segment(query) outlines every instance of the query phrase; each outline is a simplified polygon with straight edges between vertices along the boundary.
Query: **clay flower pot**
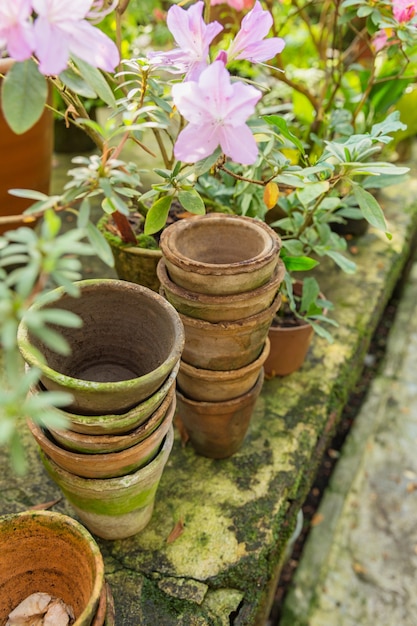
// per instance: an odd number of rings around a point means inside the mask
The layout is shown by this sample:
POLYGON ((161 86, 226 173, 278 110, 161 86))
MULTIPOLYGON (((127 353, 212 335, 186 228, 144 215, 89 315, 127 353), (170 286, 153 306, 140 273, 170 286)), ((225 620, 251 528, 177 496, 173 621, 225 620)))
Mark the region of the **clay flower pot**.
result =
POLYGON ((124 280, 142 285, 158 292, 160 287, 160 283, 157 274, 156 269, 159 261, 162 257, 162 253, 160 249, 148 249, 124 243, 121 239, 110 233, 106 226, 108 219, 107 215, 99 220, 97 225, 99 229, 105 237, 111 248, 115 264, 115 269, 119 278, 124 280))
POLYGON ((182 361, 178 375, 178 391, 182 392, 186 397, 197 401, 214 402, 219 402, 232 399, 247 393, 255 384, 263 367, 264 363, 268 356, 270 348, 269 338, 267 338, 262 351, 258 358, 248 365, 238 369, 224 371, 196 368, 182 361))
POLYGON ((197 453, 210 458, 220 459, 229 457, 239 450, 242 445, 248 429, 256 401, 262 388, 264 377, 262 369, 257 381, 253 388, 243 395, 233 399, 221 402, 200 402, 187 398, 177 390, 177 414, 185 429, 192 445, 197 453))
POLYGON ((305 361, 312 338, 314 334, 314 330, 310 324, 306 323, 301 325, 292 327, 288 327, 271 326, 268 333, 271 346, 270 353, 264 365, 265 373, 267 377, 282 376, 288 375, 300 369, 305 361))
POLYGON ((277 293, 285 273, 285 265, 279 261, 270 280, 266 283, 251 291, 232 295, 207 295, 187 290, 175 284, 169 277, 163 258, 158 264, 157 273, 162 287, 160 292, 175 308, 181 314, 214 323, 224 321, 234 321, 254 315, 269 307, 272 303, 277 293))
POLYGON ((80 524, 68 516, 48 511, 30 511, 0 517, 0 623, 5 625, 9 613, 26 598, 33 593, 43 592, 59 598, 73 609, 75 617, 74 626, 103 626, 105 614, 101 607, 106 601, 103 560, 99 548, 90 533, 80 524))
POLYGON ((75 413, 88 414, 119 413, 129 409, 152 395, 165 381, 179 360, 184 342, 184 331, 177 312, 162 296, 140 285, 113 279, 93 279, 78 282, 81 294, 78 298, 71 297, 60 287, 52 293, 58 297, 50 306, 70 310, 81 317, 83 324, 81 328, 54 327, 67 341, 71 349, 70 355, 64 356, 53 351, 38 338, 31 335, 23 321, 18 328, 18 345, 24 359, 32 367, 37 367, 41 372, 41 382, 46 389, 66 391, 72 393, 73 401, 68 410, 75 413), (44 360, 38 358, 37 351, 43 355, 44 360))
MULTIPOLYGON (((115 414, 93 415, 84 415, 72 413, 56 408, 55 411, 69 421, 68 427, 72 432, 87 435, 113 435, 124 434, 136 429, 147 420, 158 408, 167 396, 175 387, 175 382, 180 364, 179 360, 164 383, 154 394, 125 413, 115 414)), ((38 393, 45 390, 42 386, 38 385, 33 392, 38 393)))
MULTIPOLYGON (((24 225, 33 225, 37 222, 28 216, 27 221, 23 222, 15 216, 19 216, 34 202, 29 199, 9 195, 8 190, 14 188, 20 188, 33 189, 48 194, 50 183, 52 167, 53 141, 53 115, 51 110, 45 109, 40 119, 32 128, 20 135, 15 134, 9 127, 4 118, 0 107, 0 169, 1 173, 0 182, 0 204, 2 217, 9 217, 7 223, 0 225, 0 235, 8 229, 12 229, 24 225)), ((6 58, 0 60, 0 74, 5 74, 13 64, 13 60, 6 58)))
MULTIPOLYGON (((172 420, 174 409, 175 411, 175 385, 172 385, 166 397, 162 403, 150 417, 136 428, 128 433, 118 434, 91 435, 74 432, 68 429, 57 430, 49 427, 48 429, 53 438, 61 447, 74 452, 80 452, 84 454, 107 454, 111 452, 118 452, 135 446, 155 433, 167 416, 172 420), (173 413, 169 416, 169 409, 173 413)), ((158 434, 156 439, 158 444, 159 438, 165 436, 166 432, 163 428, 158 434)))
POLYGON ((175 283, 186 290, 213 295, 228 295, 251 291, 268 282, 271 278, 278 262, 281 243, 277 234, 263 222, 247 217, 212 213, 177 221, 166 228, 161 234, 160 245, 170 279, 175 283))
POLYGON ((186 316, 180 315, 185 331, 185 344, 182 356, 183 361, 197 368, 217 370, 230 370, 242 368, 251 363, 258 358, 263 349, 271 322, 281 303, 281 297, 278 293, 273 302, 267 309, 249 317, 231 322, 224 322, 212 323, 186 316))
POLYGON ((158 453, 163 440, 171 426, 175 411, 175 397, 173 397, 161 423, 143 439, 130 447, 112 452, 92 453, 92 449, 86 453, 68 450, 55 442, 51 434, 29 419, 27 421, 30 430, 40 448, 60 467, 78 476, 89 478, 98 478, 102 479, 123 476, 137 470, 151 462, 158 453))
POLYGON ((155 497, 160 479, 172 448, 174 439, 173 427, 171 426, 157 455, 151 462, 144 467, 126 476, 106 479, 92 479, 79 477, 61 468, 41 451, 41 458, 49 475, 58 485, 82 521, 89 530, 99 537, 110 540, 119 539, 131 536, 141 531, 150 521, 154 507, 155 497))

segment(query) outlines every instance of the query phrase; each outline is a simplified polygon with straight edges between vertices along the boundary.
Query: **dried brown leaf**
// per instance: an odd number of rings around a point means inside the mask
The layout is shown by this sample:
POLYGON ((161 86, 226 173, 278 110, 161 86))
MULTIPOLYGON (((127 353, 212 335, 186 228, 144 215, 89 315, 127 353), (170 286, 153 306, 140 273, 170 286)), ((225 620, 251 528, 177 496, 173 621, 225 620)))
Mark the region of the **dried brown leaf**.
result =
POLYGON ((184 530, 184 524, 182 519, 180 519, 175 525, 168 537, 167 540, 168 544, 172 543, 181 536, 184 530))

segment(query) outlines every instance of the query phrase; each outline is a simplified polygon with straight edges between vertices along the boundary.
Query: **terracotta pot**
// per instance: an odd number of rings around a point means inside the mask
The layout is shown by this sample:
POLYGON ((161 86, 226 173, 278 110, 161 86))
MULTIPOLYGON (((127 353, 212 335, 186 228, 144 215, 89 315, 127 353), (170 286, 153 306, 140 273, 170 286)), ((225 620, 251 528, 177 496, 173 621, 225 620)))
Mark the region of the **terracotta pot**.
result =
POLYGON ((162 257, 162 253, 160 249, 148 249, 123 243, 120 239, 107 230, 106 225, 109 217, 105 216, 97 224, 99 230, 103 233, 111 248, 115 263, 115 269, 119 278, 124 280, 142 285, 158 292, 160 287, 160 282, 157 276, 156 269, 159 261, 162 257))
POLYGON ((166 228, 161 234, 160 245, 170 279, 178 285, 190 291, 214 295, 229 295, 250 291, 268 282, 271 278, 278 262, 281 241, 276 233, 263 222, 247 217, 214 213, 177 221, 166 228))
POLYGON ((239 450, 242 445, 248 429, 256 401, 262 388, 264 377, 262 369, 255 386, 247 393, 234 399, 221 402, 200 402, 187 398, 177 390, 177 414, 185 429, 192 445, 198 454, 211 458, 221 459, 229 457, 239 450))
MULTIPOLYGON (((167 396, 175 387, 175 381, 180 365, 179 360, 168 377, 161 387, 151 396, 125 413, 117 414, 91 415, 83 415, 72 413, 56 408, 55 409, 61 416, 68 420, 68 428, 75 433, 90 435, 115 435, 127 433, 137 428, 147 420, 158 408, 167 396)), ((34 391, 36 393, 45 389, 39 384, 34 391)))
POLYGON ((119 539, 131 536, 141 531, 150 521, 154 506, 155 497, 161 476, 173 445, 174 435, 172 425, 166 436, 158 455, 146 466, 135 472, 119 478, 101 479, 90 479, 76 476, 61 468, 41 451, 41 457, 45 467, 52 479, 57 483, 67 499, 87 528, 97 536, 110 540, 119 539))
MULTIPOLYGON (((0 199, 1 215, 4 220, 0 222, 0 234, 8 230, 24 225, 35 225, 35 219, 28 217, 25 222, 14 217, 23 213, 27 208, 33 204, 32 200, 15 197, 9 194, 8 190, 14 188, 22 188, 33 189, 48 194, 50 183, 52 167, 53 139, 53 116, 51 111, 46 109, 38 122, 26 132, 20 135, 15 134, 9 127, 4 118, 0 106, 0 199)), ((0 59, 0 73, 5 75, 14 62, 9 59, 0 59)))
MULTIPOLYGON (((144 422, 132 431, 125 434, 118 434, 90 435, 82 434, 66 429, 59 430, 48 427, 48 429, 53 438, 61 447, 73 452, 79 452, 90 455, 103 454, 125 450, 138 444, 153 435, 160 426, 168 413, 169 409, 174 410, 173 403, 175 399, 175 385, 172 385, 170 390, 162 403, 156 411, 144 422)), ((162 431, 164 437, 166 432, 162 431)))
POLYGON ((234 321, 254 315, 269 307, 272 303, 277 293, 285 273, 285 265, 279 261, 270 280, 263 285, 249 292, 232 295, 210 295, 189 291, 177 285, 170 280, 164 260, 162 258, 157 267, 157 272, 162 288, 160 292, 181 314, 214 323, 224 321, 234 321))
POLYGON ((186 340, 182 357, 183 361, 195 367, 216 370, 230 370, 242 368, 251 363, 258 358, 263 348, 271 322, 281 303, 281 295, 277 294, 271 306, 256 315, 232 322, 226 322, 212 323, 182 315, 180 316, 184 326, 186 340))
MULTIPOLYGON (((80 328, 68 328, 53 326, 67 340, 72 352, 67 356, 56 353, 38 338, 31 335, 25 324, 21 323, 18 329, 18 345, 24 359, 32 367, 37 367, 41 372, 41 381, 46 389, 66 391, 72 393, 73 401, 68 410, 75 413, 87 414, 119 413, 129 409, 152 395, 164 382, 180 359, 184 341, 184 331, 178 313, 162 296, 140 285, 113 279, 94 279, 77 282, 81 294, 79 298, 70 297, 61 287, 53 291, 57 299, 48 306, 72 311, 81 317, 83 324, 80 328), (42 354, 45 359, 40 359, 33 348, 42 354)), ((38 302, 34 308, 42 306, 38 302)))
POLYGON ((55 442, 51 434, 28 418, 27 422, 33 436, 41 449, 60 467, 78 476, 86 478, 98 478, 103 479, 123 476, 144 467, 153 460, 158 453, 162 442, 171 425, 175 411, 175 396, 159 426, 145 438, 134 445, 118 451, 95 454, 91 452, 85 453, 68 450, 55 442))
POLYGON ((182 361, 178 375, 178 390, 183 393, 186 397, 197 401, 218 402, 233 399, 246 393, 254 386, 269 352, 270 346, 269 339, 267 338, 262 351, 257 359, 245 367, 233 370, 224 371, 196 368, 182 361))
POLYGON ((300 369, 304 362, 314 333, 313 327, 309 324, 305 324, 298 326, 289 328, 281 327, 270 327, 268 335, 270 341, 271 347, 269 355, 264 365, 265 372, 268 377, 281 376, 286 376, 300 369))
POLYGON ((102 626, 106 612, 101 608, 106 601, 103 558, 95 541, 83 526, 66 515, 47 511, 29 511, 24 513, 0 516, 0 623, 5 625, 9 613, 27 597, 33 593, 44 592, 59 598, 72 607, 76 618, 73 626, 102 626))

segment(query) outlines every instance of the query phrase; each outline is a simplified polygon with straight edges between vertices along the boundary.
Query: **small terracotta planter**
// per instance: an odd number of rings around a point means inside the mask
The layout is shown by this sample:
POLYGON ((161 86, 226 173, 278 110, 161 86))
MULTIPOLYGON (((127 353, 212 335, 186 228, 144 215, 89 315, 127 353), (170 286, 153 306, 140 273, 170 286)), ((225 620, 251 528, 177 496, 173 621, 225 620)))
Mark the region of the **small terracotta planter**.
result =
POLYGON ((230 457, 239 450, 242 445, 248 429, 256 401, 262 388, 264 377, 262 369, 257 381, 253 388, 245 394, 236 398, 222 402, 200 402, 187 398, 177 390, 177 414, 185 429, 192 445, 198 454, 211 458, 221 459, 230 457))
POLYGON ((314 330, 310 324, 304 324, 290 328, 270 326, 268 336, 270 341, 271 347, 270 353, 265 363, 264 367, 267 377, 284 376, 291 374, 301 368, 306 358, 310 344, 314 334, 314 330))
POLYGON ((175 411, 175 398, 174 396, 161 422, 152 432, 133 446, 113 452, 93 454, 67 450, 55 442, 51 434, 29 419, 27 421, 32 434, 40 447, 59 467, 84 478, 98 478, 102 479, 123 476, 137 470, 151 462, 158 453, 161 444, 171 426, 175 411))
POLYGON ((267 337, 263 350, 257 359, 248 365, 242 368, 227 371, 211 370, 196 368, 182 361, 178 375, 178 391, 182 392, 186 397, 197 401, 214 402, 220 402, 233 399, 246 393, 255 385, 265 361, 268 356, 270 348, 270 343, 267 337))
POLYGON ((242 368, 251 363, 258 358, 263 349, 271 322, 281 303, 281 295, 277 294, 272 304, 265 310, 255 315, 232 322, 226 322, 212 323, 182 315, 180 316, 184 326, 186 340, 182 356, 183 361, 197 368, 217 370, 230 370, 242 368))
POLYGON ((54 327, 67 341, 71 349, 70 355, 64 356, 53 351, 38 338, 32 336, 23 322, 18 328, 18 343, 22 356, 29 365, 40 369, 42 383, 46 389, 66 391, 72 393, 73 401, 68 410, 75 413, 89 414, 119 413, 129 409, 152 395, 165 381, 179 360, 184 342, 183 326, 175 309, 160 295, 142 286, 123 281, 110 279, 93 279, 78 282, 81 292, 80 298, 70 297, 61 287, 53 292, 57 299, 49 306, 70 310, 81 317, 83 324, 81 328, 54 327), (44 356, 44 360, 39 359, 33 347, 44 356))
POLYGON ((187 290, 175 284, 169 276, 163 259, 158 263, 157 272, 162 288, 160 292, 175 308, 180 314, 214 323, 225 321, 234 321, 254 315, 269 307, 275 298, 285 273, 285 265, 279 261, 270 280, 261 286, 251 291, 233 295, 208 295, 187 290))
MULTIPOLYGON (((168 394, 170 394, 175 387, 175 381, 180 365, 179 360, 164 383, 154 394, 125 413, 115 414, 93 415, 84 415, 72 413, 56 408, 55 410, 63 417, 69 421, 68 428, 75 433, 90 435, 116 435, 124 434, 136 429, 147 420, 157 410, 168 394)), ((34 389, 34 393, 44 392, 44 388, 39 385, 34 389)))
POLYGON ((161 234, 160 245, 170 279, 179 286, 187 290, 212 295, 228 295, 251 291, 268 282, 271 278, 278 262, 281 241, 276 233, 263 222, 247 217, 212 213, 177 221, 166 228, 161 234))
MULTIPOLYGON (((128 433, 122 434, 88 435, 75 432, 68 429, 57 430, 52 428, 48 429, 53 438, 59 446, 73 452, 79 452, 83 454, 107 454, 112 452, 116 452, 128 449, 138 444, 153 435, 160 426, 166 417, 169 416, 169 410, 174 411, 175 397, 175 385, 172 385, 170 390, 162 403, 150 417, 136 428, 128 433)), ((163 429, 157 437, 157 441, 160 435, 165 436, 165 429, 163 429)))
POLYGON ((131 536, 141 531, 150 521, 154 507, 155 497, 161 476, 172 448, 174 439, 173 427, 171 426, 157 455, 149 464, 135 472, 118 478, 100 479, 91 479, 79 477, 61 468, 41 451, 41 458, 49 475, 58 485, 71 505, 87 528, 96 535, 104 539, 114 540, 131 536))
POLYGON ((0 516, 0 623, 5 625, 9 613, 32 593, 43 592, 59 598, 72 608, 76 618, 73 626, 102 626, 105 618, 106 592, 104 578, 104 564, 99 548, 90 533, 80 524, 68 516, 48 511, 29 511, 24 513, 0 516))
POLYGON ((160 287, 160 282, 158 278, 156 269, 159 261, 162 257, 162 253, 160 249, 148 249, 124 243, 121 239, 110 233, 106 227, 108 220, 107 214, 99 221, 97 225, 99 229, 103 234, 111 247, 114 259, 116 272, 119 278, 124 280, 142 285, 158 292, 160 287))

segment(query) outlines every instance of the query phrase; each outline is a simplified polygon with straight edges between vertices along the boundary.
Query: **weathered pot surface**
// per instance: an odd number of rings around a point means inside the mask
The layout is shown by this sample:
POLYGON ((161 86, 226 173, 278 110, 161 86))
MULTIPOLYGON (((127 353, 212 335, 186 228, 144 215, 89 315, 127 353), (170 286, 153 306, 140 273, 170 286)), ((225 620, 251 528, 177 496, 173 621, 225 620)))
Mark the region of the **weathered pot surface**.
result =
POLYGON ((196 368, 182 361, 178 375, 178 390, 183 393, 186 397, 197 401, 216 402, 228 400, 235 398, 246 393, 254 386, 270 350, 270 343, 268 337, 265 342, 263 350, 257 359, 248 365, 242 368, 227 371, 211 370, 196 368))
POLYGON ((291 374, 301 368, 306 358, 314 333, 312 326, 306 323, 295 327, 270 327, 268 335, 271 345, 270 353, 265 363, 264 367, 267 377, 284 376, 291 374))
POLYGON ((235 321, 256 314, 269 307, 275 298, 285 273, 285 265, 279 261, 270 280, 266 283, 251 291, 232 295, 213 295, 203 294, 187 290, 175 284, 170 278, 166 268, 165 262, 162 258, 157 267, 158 276, 162 287, 160 292, 176 309, 181 314, 214 323, 224 321, 235 321))
POLYGON ((24 359, 32 367, 38 367, 41 372, 41 381, 46 389, 67 391, 73 395, 73 402, 67 410, 75 413, 88 414, 120 413, 131 408, 152 395, 165 381, 179 360, 184 342, 184 331, 177 312, 162 296, 140 285, 113 279, 92 279, 78 282, 81 294, 79 298, 68 296, 61 287, 48 294, 58 297, 50 306, 70 310, 81 317, 83 324, 80 328, 53 327, 66 338, 72 352, 67 356, 56 353, 37 338, 31 335, 23 321, 18 327, 18 345, 24 359), (46 362, 38 358, 33 347, 43 354, 46 362))
POLYGON ((160 249, 149 249, 127 244, 121 241, 121 239, 110 233, 106 227, 108 220, 107 214, 99 221, 97 225, 99 229, 104 235, 112 250, 115 263, 115 268, 118 278, 142 285, 158 292, 160 285, 156 270, 158 262, 162 257, 162 253, 160 249))
POLYGON ((110 478, 122 476, 138 470, 152 461, 158 453, 162 441, 171 426, 175 410, 175 395, 162 421, 157 428, 144 439, 129 448, 117 451, 98 454, 84 453, 67 450, 54 441, 52 435, 28 418, 27 422, 33 436, 40 447, 58 466, 78 476, 86 478, 110 478))
POLYGON ((187 398, 177 390, 177 416, 182 423, 189 437, 191 444, 198 454, 217 459, 230 457, 239 450, 242 445, 248 429, 256 401, 262 388, 264 377, 262 369, 255 386, 245 394, 234 399, 222 402, 200 402, 187 398))
POLYGON ((230 295, 250 291, 269 281, 278 262, 281 241, 277 234, 263 222, 250 217, 212 213, 177 221, 166 228, 161 234, 160 245, 167 269, 172 281, 187 290, 214 295, 230 295))
POLYGON ((174 433, 171 425, 159 452, 149 464, 135 472, 119 478, 101 479, 93 479, 83 478, 72 474, 61 468, 41 451, 41 458, 49 475, 58 485, 82 521, 89 530, 101 538, 110 540, 126 538, 140 532, 149 522, 151 518, 156 494, 160 479, 172 448, 174 439, 174 433))
POLYGON ((62 514, 48 511, 29 511, 0 517, 0 623, 5 625, 9 613, 32 593, 43 592, 62 600, 73 609, 76 618, 73 626, 100 626, 104 623, 105 611, 98 611, 99 602, 103 603, 104 577, 104 563, 99 549, 94 539, 84 527, 72 518, 62 514))
MULTIPOLYGON (((84 415, 71 413, 55 407, 55 409, 64 419, 68 420, 68 428, 77 433, 89 435, 114 435, 127 433, 138 427, 150 417, 154 411, 156 411, 172 388, 175 388, 175 383, 180 364, 179 360, 164 383, 154 394, 125 413, 115 414, 93 415, 84 415)), ((37 393, 45 391, 43 386, 39 383, 32 392, 37 393)))
POLYGON ((50 428, 48 429, 55 441, 62 447, 70 451, 79 452, 87 454, 104 454, 124 450, 136 445, 150 436, 160 425, 164 419, 175 397, 175 385, 171 385, 169 392, 161 404, 148 419, 133 430, 128 433, 117 435, 113 434, 95 435, 90 435, 82 434, 66 429, 61 430, 50 428))
POLYGON ((183 361, 197 368, 217 370, 232 370, 244 367, 259 357, 265 342, 271 322, 281 303, 281 295, 278 293, 270 307, 253 316, 232 322, 226 322, 212 323, 182 315, 180 316, 184 326, 186 339, 182 357, 183 361))

